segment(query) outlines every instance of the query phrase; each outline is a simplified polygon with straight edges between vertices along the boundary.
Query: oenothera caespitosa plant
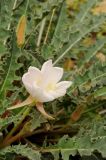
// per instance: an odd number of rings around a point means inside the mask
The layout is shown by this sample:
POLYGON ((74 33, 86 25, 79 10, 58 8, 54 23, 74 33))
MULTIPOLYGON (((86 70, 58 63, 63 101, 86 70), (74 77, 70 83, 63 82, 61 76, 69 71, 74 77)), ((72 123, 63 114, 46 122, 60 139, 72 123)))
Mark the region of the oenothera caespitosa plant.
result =
POLYGON ((43 107, 43 102, 46 102, 53 101, 53 100, 65 95, 66 93, 67 88, 68 88, 71 86, 72 82, 70 81, 63 81, 59 82, 63 75, 63 68, 57 67, 53 67, 52 60, 48 60, 48 61, 44 63, 40 71, 38 68, 30 66, 27 73, 24 74, 22 78, 22 81, 25 86, 26 90, 28 91, 30 95, 25 101, 21 103, 16 105, 9 108, 7 109, 13 109, 21 107, 27 105, 31 105, 35 104, 37 108, 46 118, 53 119, 51 116, 46 113, 43 107))

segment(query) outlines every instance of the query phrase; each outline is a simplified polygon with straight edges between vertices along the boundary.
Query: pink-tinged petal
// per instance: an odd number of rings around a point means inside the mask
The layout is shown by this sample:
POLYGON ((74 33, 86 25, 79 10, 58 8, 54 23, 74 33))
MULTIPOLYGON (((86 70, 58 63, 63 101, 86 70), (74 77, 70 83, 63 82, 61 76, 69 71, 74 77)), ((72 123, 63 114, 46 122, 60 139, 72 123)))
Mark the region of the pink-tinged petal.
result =
POLYGON ((40 111, 43 116, 48 119, 53 120, 55 119, 47 113, 44 109, 44 107, 42 103, 38 102, 37 101, 36 106, 37 110, 40 111))
POLYGON ((59 90, 51 91, 50 93, 54 98, 54 99, 64 96, 66 94, 66 90, 63 89, 59 90))
POLYGON ((24 85, 25 82, 29 83, 32 83, 32 79, 30 75, 30 73, 26 72, 28 73, 25 73, 22 77, 22 81, 24 85))
POLYGON ((28 70, 28 72, 35 75, 36 76, 37 76, 41 75, 41 71, 37 68, 36 67, 30 66, 28 70))
MULTIPOLYGON (((33 85, 34 82, 30 83, 29 83, 26 81, 24 81, 24 85, 28 93, 33 97, 33 95, 35 92, 33 85)), ((35 81, 35 83, 36 83, 36 82, 35 81)))
POLYGON ((54 100, 54 97, 53 96, 49 94, 41 88, 34 83, 32 86, 34 86, 31 88, 33 89, 29 91, 29 92, 33 98, 35 98, 37 101, 42 102, 48 102, 54 100))
POLYGON ((67 90, 72 84, 72 82, 70 81, 63 81, 56 84, 56 89, 55 90, 51 92, 51 95, 55 97, 56 98, 57 98, 61 97, 65 95, 67 90))
POLYGON ((26 100, 21 103, 15 105, 11 107, 7 108, 7 110, 11 110, 19 108, 24 106, 29 105, 34 103, 34 100, 30 95, 26 100))
POLYGON ((51 69, 53 65, 52 64, 52 60, 49 60, 45 62, 42 67, 41 72, 44 73, 48 73, 46 72, 50 70, 48 69, 51 69))
POLYGON ((61 77, 62 79, 63 73, 63 69, 58 67, 50 67, 52 68, 48 68, 47 70, 44 70, 46 71, 42 73, 43 75, 42 74, 43 77, 42 86, 47 87, 45 86, 52 84, 56 84, 59 80, 60 82, 61 77))
POLYGON ((57 82, 56 87, 58 89, 65 89, 69 88, 72 84, 72 81, 62 81, 58 83, 57 82))
POLYGON ((34 81, 39 81, 42 77, 40 70, 35 67, 29 67, 28 72, 23 75, 22 78, 23 83, 27 82, 28 83, 32 83, 34 81))
POLYGON ((63 74, 63 68, 55 67, 53 67, 52 60, 48 60, 48 61, 44 63, 41 70, 43 78, 42 85, 43 86, 49 85, 47 84, 49 83, 54 83, 54 84, 56 83, 62 78, 63 74))
POLYGON ((56 83, 60 81, 63 75, 63 68, 57 67, 53 67, 52 74, 51 72, 52 76, 52 77, 51 81, 53 78, 53 82, 55 82, 56 83))
POLYGON ((28 80, 27 82, 25 78, 23 82, 24 84, 26 89, 31 96, 37 101, 44 102, 48 102, 54 100, 54 97, 44 91, 43 88, 42 88, 36 84, 36 81, 32 81, 32 83, 28 83, 30 82, 28 80))

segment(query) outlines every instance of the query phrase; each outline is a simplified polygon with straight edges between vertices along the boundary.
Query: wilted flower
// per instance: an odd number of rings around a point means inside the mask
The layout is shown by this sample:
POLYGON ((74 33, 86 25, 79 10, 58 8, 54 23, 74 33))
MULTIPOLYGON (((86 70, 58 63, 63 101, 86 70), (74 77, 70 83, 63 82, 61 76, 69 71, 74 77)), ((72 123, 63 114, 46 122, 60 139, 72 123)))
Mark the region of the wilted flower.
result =
MULTIPOLYGON (((52 60, 48 60, 48 61, 44 63, 40 71, 38 68, 30 66, 27 73, 24 74, 22 78, 23 84, 24 84, 27 91, 29 92, 30 96, 27 100, 18 105, 12 107, 9 109, 13 109, 16 108, 21 107, 28 104, 29 105, 31 101, 33 103, 34 101, 37 106, 38 110, 39 108, 37 104, 41 104, 41 102, 46 102, 53 101, 53 100, 65 95, 66 93, 67 88, 69 88, 71 86, 72 82, 70 81, 63 81, 59 82, 63 75, 63 69, 58 67, 53 67, 52 60), (27 104, 25 103, 28 102, 27 104)), ((40 111, 41 113, 41 110, 40 111)))

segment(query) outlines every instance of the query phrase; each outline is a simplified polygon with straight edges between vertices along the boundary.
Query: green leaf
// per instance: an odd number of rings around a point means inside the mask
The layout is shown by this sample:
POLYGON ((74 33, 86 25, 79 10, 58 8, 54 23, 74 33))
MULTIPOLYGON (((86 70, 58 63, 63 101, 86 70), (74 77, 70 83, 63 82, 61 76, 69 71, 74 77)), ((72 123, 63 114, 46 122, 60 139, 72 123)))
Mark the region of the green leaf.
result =
POLYGON ((106 96, 106 87, 102 87, 104 88, 101 88, 96 91, 95 92, 94 94, 95 98, 102 96, 106 96))
POLYGON ((40 153, 39 152, 34 150, 30 148, 26 145, 22 145, 18 144, 20 145, 10 146, 0 150, 0 155, 3 156, 7 154, 11 154, 14 153, 18 155, 20 155, 24 157, 29 158, 29 160, 36 160, 34 159, 39 160, 40 160, 40 153))
MULTIPOLYGON (((2 81, 0 88, 0 101, 2 98, 2 101, 6 99, 6 94, 7 96, 8 91, 16 90, 16 87, 13 87, 13 83, 16 79, 16 81, 18 80, 19 82, 20 78, 20 77, 16 75, 16 70, 17 70, 22 67, 22 64, 20 63, 18 63, 18 59, 22 54, 18 48, 17 49, 14 33, 12 36, 12 47, 9 53, 9 57, 5 60, 7 60, 7 64, 5 66, 4 70, 5 72, 3 76, 1 77, 3 78, 2 81)), ((3 102, 1 102, 1 105, 3 105, 3 102)))
POLYGON ((80 132, 75 136, 71 138, 70 138, 66 135, 60 139, 56 147, 52 148, 48 148, 48 151, 52 153, 53 152, 54 154, 54 151, 58 153, 60 151, 63 159, 68 160, 70 155, 71 155, 75 156, 78 152, 81 156, 89 156, 96 151, 97 151, 102 154, 102 155, 105 159, 106 155, 105 149, 106 147, 106 133, 105 122, 101 121, 101 122, 96 121, 96 123, 87 124, 87 127, 83 128, 80 128, 80 132))

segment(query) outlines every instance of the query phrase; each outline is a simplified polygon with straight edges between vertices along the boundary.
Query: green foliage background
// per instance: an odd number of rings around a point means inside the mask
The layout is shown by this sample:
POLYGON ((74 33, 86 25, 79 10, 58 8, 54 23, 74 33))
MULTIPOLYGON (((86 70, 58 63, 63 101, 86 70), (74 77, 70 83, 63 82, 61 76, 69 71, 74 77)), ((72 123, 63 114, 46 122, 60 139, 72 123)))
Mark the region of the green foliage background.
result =
POLYGON ((86 160, 88 156, 91 159, 101 159, 106 158, 106 100, 106 23, 106 13, 100 13, 96 15, 91 11, 103 0, 78 0, 70 1, 70 4, 63 0, 8 0, 0 0, 0 77, 0 129, 1 133, 0 142, 1 147, 6 137, 11 130, 11 129, 18 126, 18 129, 11 135, 10 139, 15 136, 21 133, 22 142, 17 139, 13 143, 1 148, 0 153, 1 159, 5 157, 5 159, 15 159, 19 156, 28 158, 32 160, 38 159, 36 160, 44 159, 46 154, 46 158, 50 159, 52 153, 52 158, 58 160, 59 158, 65 160, 72 159, 76 156, 82 160, 86 160), (45 104, 45 109, 56 117, 55 121, 51 122, 48 121, 41 115, 34 108, 30 110, 30 114, 27 106, 21 109, 18 109, 7 113, 6 109, 19 100, 24 100, 28 95, 21 81, 21 77, 27 70, 29 66, 35 66, 40 68, 44 61, 52 58, 54 65, 63 67, 67 60, 67 59, 75 62, 74 66, 68 70, 65 67, 65 71, 63 79, 73 81, 73 85, 69 89, 66 96, 55 101, 54 102, 45 104), (20 18, 20 17, 25 14, 27 18, 27 24, 25 36, 25 43, 21 49, 17 46, 16 35, 15 31, 20 18), (85 109, 78 120, 74 121, 70 118, 74 110, 80 106, 85 109), (45 133, 42 142, 39 142, 39 133, 41 136, 45 133), (26 137, 31 137, 33 134, 35 138, 34 141, 26 137), (97 56, 99 53, 103 58, 97 56), (61 110, 62 110, 61 114, 57 114, 61 110))

